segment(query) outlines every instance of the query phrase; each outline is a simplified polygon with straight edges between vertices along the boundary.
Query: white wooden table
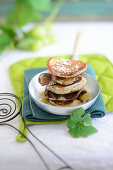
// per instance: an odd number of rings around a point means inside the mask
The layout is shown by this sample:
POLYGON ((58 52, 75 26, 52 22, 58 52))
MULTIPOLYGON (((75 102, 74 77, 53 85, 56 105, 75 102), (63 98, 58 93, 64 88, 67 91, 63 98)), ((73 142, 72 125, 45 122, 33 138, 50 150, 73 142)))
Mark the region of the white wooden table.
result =
MULTIPOLYGON (((68 133, 68 129, 65 123, 61 124, 45 125, 34 125, 29 127, 34 133, 66 161, 76 170, 113 170, 113 112, 109 112, 105 117, 98 119, 93 119, 93 125, 97 128, 99 132, 86 138, 82 138, 76 139, 72 138, 68 133)), ((97 22, 89 23, 55 23, 53 30, 57 37, 57 42, 50 46, 44 48, 38 52, 29 52, 16 50, 12 51, 7 51, 3 53, 0 57, 0 92, 9 92, 13 93, 13 89, 9 79, 8 70, 9 66, 14 63, 18 61, 26 58, 44 56, 53 56, 67 54, 71 54, 76 35, 78 31, 82 30, 84 31, 82 45, 81 44, 80 54, 98 53, 103 54, 109 58, 113 63, 113 22, 95 23, 97 22)), ((23 143, 17 143, 15 139, 17 134, 18 133, 14 130, 5 126, 0 127, 0 170, 44 170, 44 168, 30 144, 27 141, 23 143)), ((50 154, 39 144, 34 140, 33 140, 41 153, 46 159, 52 170, 56 170, 61 164, 57 161, 55 157, 50 154)), ((10 122, 10 123, 18 128, 19 126, 19 118, 16 119, 10 122)))

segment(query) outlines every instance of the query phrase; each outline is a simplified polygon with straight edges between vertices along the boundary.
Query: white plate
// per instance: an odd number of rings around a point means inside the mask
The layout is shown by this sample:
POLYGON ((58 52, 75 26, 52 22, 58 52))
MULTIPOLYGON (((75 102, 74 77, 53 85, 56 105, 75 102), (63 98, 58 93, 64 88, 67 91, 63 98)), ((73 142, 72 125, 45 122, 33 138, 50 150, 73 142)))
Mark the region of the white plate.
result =
POLYGON ((47 73, 49 71, 47 70, 45 71, 44 71, 40 73, 33 77, 29 84, 29 92, 32 98, 32 99, 36 104, 36 105, 47 112, 54 114, 61 115, 69 115, 71 114, 70 111, 77 109, 81 107, 85 109, 85 110, 92 106, 96 100, 99 94, 99 85, 98 83, 93 77, 86 73, 83 73, 83 76, 87 79, 87 83, 85 88, 87 89, 90 94, 91 97, 90 98, 87 103, 77 106, 69 107, 59 107, 47 104, 44 103, 39 100, 42 98, 38 97, 38 94, 42 91, 44 91, 45 87, 46 86, 42 86, 38 81, 39 75, 43 73, 47 73))

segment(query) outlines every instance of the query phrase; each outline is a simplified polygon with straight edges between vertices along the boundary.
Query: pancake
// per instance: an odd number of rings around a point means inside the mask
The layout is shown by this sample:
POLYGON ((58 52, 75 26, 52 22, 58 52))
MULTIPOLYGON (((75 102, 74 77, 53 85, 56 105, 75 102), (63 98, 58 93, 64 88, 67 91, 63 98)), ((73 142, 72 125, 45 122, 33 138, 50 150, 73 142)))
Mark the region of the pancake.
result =
POLYGON ((50 85, 59 84, 64 85, 68 85, 72 84, 75 80, 78 80, 78 77, 74 77, 68 78, 60 77, 53 75, 48 74, 50 73, 42 73, 39 77, 38 81, 39 81, 42 86, 49 84, 50 85))
POLYGON ((78 97, 80 94, 82 90, 77 91, 72 93, 64 94, 56 94, 46 89, 45 92, 45 97, 51 100, 57 100, 62 101, 73 100, 77 98, 78 98, 78 97))
POLYGON ((72 84, 75 81, 75 79, 77 80, 78 78, 77 77, 65 78, 64 77, 58 77, 58 76, 52 75, 52 81, 50 82, 51 84, 53 83, 53 84, 69 85, 72 84), (52 83, 51 82, 52 82, 52 83))
POLYGON ((76 100, 62 101, 49 100, 50 104, 55 105, 53 106, 64 107, 68 107, 81 105, 83 103, 79 100, 78 100, 74 99, 76 100))
POLYGON ((87 67, 87 64, 83 63, 85 62, 80 61, 65 59, 60 59, 52 58, 48 60, 47 65, 49 72, 54 75, 60 77, 68 78, 77 76, 86 71, 87 67))
POLYGON ((82 89, 83 89, 86 84, 87 81, 84 77, 80 76, 81 78, 77 83, 76 81, 70 85, 48 85, 46 86, 47 90, 48 90, 52 92, 58 94, 66 94, 81 90, 82 89))

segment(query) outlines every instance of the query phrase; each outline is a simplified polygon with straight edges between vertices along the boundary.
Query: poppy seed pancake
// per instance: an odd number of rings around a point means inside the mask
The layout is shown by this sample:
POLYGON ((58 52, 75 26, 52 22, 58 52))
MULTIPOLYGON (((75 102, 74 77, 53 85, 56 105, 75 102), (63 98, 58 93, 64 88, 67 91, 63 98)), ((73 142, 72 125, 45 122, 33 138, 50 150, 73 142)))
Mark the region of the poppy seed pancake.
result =
POLYGON ((60 59, 52 58, 48 60, 47 65, 48 69, 50 73, 57 76, 62 77, 68 78, 77 76, 78 75, 79 75, 85 71, 86 71, 87 67, 87 64, 81 61, 72 60, 66 59, 60 59))
POLYGON ((78 82, 76 82, 70 85, 65 86, 61 85, 48 85, 46 86, 47 90, 48 90, 54 93, 59 94, 65 94, 77 91, 83 89, 85 87, 87 80, 83 77, 81 75, 81 80, 78 82))

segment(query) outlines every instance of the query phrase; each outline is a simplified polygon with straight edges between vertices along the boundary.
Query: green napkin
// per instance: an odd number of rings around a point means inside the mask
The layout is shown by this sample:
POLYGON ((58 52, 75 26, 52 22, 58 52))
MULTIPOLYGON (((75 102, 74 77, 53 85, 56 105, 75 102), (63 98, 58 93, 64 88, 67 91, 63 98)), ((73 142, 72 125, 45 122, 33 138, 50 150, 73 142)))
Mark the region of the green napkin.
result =
MULTIPOLYGON (((88 55, 81 55, 79 56, 79 60, 86 62, 87 64, 92 66, 95 71, 96 75, 96 78, 99 83, 102 94, 106 108, 106 111, 109 112, 113 110, 113 91, 111 90, 113 86, 113 65, 105 56, 98 54, 92 54, 88 55)), ((10 66, 9 71, 11 81, 14 89, 14 93, 23 101, 23 84, 24 70, 34 68, 46 67, 46 64, 47 60, 51 57, 42 57, 40 58, 32 58, 23 60, 16 63, 10 66)), ((20 129, 25 135, 26 133, 26 129, 25 129, 21 119, 21 116, 20 118, 20 129)), ((28 121, 26 121, 26 124, 38 124, 38 122, 28 121)), ((25 140, 21 135, 16 139, 19 141, 25 140)), ((69 56, 61 56, 63 57, 55 56, 58 58, 68 58, 71 56, 67 55, 69 56)))
MULTIPOLYGON (((31 80, 35 75, 45 70, 47 70, 47 68, 35 68, 33 69, 29 69, 24 71, 24 92, 23 107, 22 114, 25 119, 25 120, 29 120, 41 122, 46 123, 44 122, 54 123, 51 121, 59 121, 69 119, 70 116, 66 115, 57 115, 49 113, 39 108, 33 101, 29 93, 28 87, 31 80)), ((99 118, 104 116, 106 112, 105 107, 101 93, 101 91, 94 105, 88 109, 87 108, 86 113, 90 113, 92 118, 99 118)), ((88 66, 86 72, 91 75, 91 76, 95 78, 95 74, 93 68, 90 66, 88 66)))
MULTIPOLYGON (((45 70, 47 70, 47 68, 35 68, 33 69, 29 69, 24 71, 24 85, 23 92, 24 96, 23 103, 22 111, 22 115, 25 119, 26 120, 33 121, 37 123, 37 122, 40 123, 42 122, 43 124, 48 123, 62 123, 59 121, 63 120, 65 120, 68 118, 65 116, 63 116, 51 114, 39 108, 33 101, 29 93, 28 87, 31 80, 35 75, 45 70)), ((63 122, 65 121, 61 121, 63 122)))

